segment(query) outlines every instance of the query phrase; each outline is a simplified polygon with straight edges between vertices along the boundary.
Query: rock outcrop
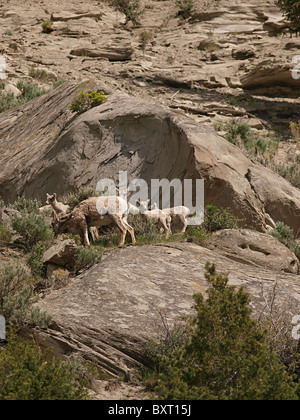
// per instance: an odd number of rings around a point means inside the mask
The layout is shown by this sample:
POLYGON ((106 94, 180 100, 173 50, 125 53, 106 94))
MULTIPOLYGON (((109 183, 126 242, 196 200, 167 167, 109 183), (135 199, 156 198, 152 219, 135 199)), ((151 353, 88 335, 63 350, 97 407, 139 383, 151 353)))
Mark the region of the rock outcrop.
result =
POLYGON ((221 253, 229 258, 251 265, 262 266, 277 271, 282 271, 297 274, 299 271, 299 261, 294 253, 272 236, 271 235, 243 229, 239 230, 231 229, 227 229, 223 230, 217 231, 210 236, 208 248, 221 252, 221 253))
POLYGON ((244 89, 260 91, 262 93, 270 92, 268 94, 277 94, 277 96, 287 96, 298 97, 300 92, 299 79, 293 77, 292 72, 296 65, 291 62, 286 62, 282 60, 271 59, 265 60, 259 63, 241 78, 241 84, 244 89))
MULTIPOLYGON (((295 233, 300 236, 300 191, 276 174, 245 156, 241 150, 221 137, 213 130, 167 108, 123 94, 110 94, 107 102, 86 112, 79 116, 72 115, 68 108, 73 99, 77 84, 66 83, 53 91, 28 103, 22 107, 0 114, 0 150, 4 151, 0 158, 0 197, 5 200, 13 200, 18 195, 43 199, 47 192, 62 194, 85 185, 96 186, 99 180, 107 178, 117 181, 120 169, 128 172, 128 181, 137 178, 142 178, 150 185, 151 179, 205 179, 205 201, 221 207, 229 207, 235 215, 242 219, 243 226, 260 231, 265 231, 270 217, 275 221, 282 221, 294 229, 295 233)), ((97 85, 90 82, 85 89, 97 85)))
POLYGON ((243 287, 251 294, 251 305, 255 316, 265 307, 264 298, 270 297, 276 283, 276 304, 285 310, 287 304, 290 314, 298 314, 300 294, 300 277, 294 274, 271 270, 265 267, 236 261, 220 254, 218 249, 213 251, 191 243, 173 243, 138 247, 129 247, 114 251, 103 258, 102 262, 70 281, 66 287, 54 291, 36 304, 53 315, 53 322, 49 330, 37 332, 40 342, 47 346, 52 346, 57 354, 79 353, 84 358, 96 361, 103 378, 127 373, 139 366, 148 362, 146 351, 148 339, 157 340, 166 337, 166 325, 170 328, 176 323, 182 322, 182 316, 194 314, 192 307, 194 303, 193 295, 198 292, 205 293, 208 285, 204 275, 204 268, 207 261, 216 263, 217 271, 229 273, 229 284, 243 287))
POLYGON ((11 217, 15 216, 19 217, 20 216, 20 212, 14 209, 5 207, 7 208, 0 209, 0 225, 5 226, 3 227, 9 231, 9 232, 14 233, 14 231, 11 224, 11 217))
POLYGON ((78 250, 76 244, 74 240, 69 239, 59 242, 48 249, 43 255, 43 264, 51 264, 62 267, 73 268, 77 255, 78 250))
MULTIPOLYGON (((293 75, 299 73, 294 58, 300 43, 283 35, 289 33, 278 4, 253 0, 239 3, 227 0, 197 2, 197 9, 191 18, 183 21, 178 15, 178 8, 174 1, 147 0, 139 28, 126 22, 125 15, 119 12, 108 2, 71 0, 9 1, 0 0, 0 53, 5 59, 5 80, 0 85, 0 94, 23 95, 19 81, 34 82, 50 92, 24 105, 0 114, 0 198, 11 204, 19 194, 44 201, 47 193, 64 194, 84 186, 95 186, 101 178, 117 179, 119 170, 127 170, 129 182, 132 178, 154 179, 205 179, 205 202, 230 208, 246 229, 217 232, 212 235, 207 249, 191 243, 175 243, 110 250, 97 265, 76 277, 66 269, 74 263, 76 247, 73 241, 59 242, 45 253, 46 277, 38 287, 42 300, 36 304, 53 315, 53 321, 50 330, 35 330, 40 342, 53 348, 57 354, 77 353, 97 363, 103 378, 129 373, 131 369, 147 362, 147 340, 165 338, 167 328, 193 312, 193 293, 205 293, 208 285, 204 276, 205 261, 216 262, 218 272, 229 272, 230 285, 244 286, 251 294, 251 307, 256 315, 266 305, 265 296, 276 289, 276 305, 289 316, 299 315, 300 288, 299 263, 294 254, 264 233, 279 220, 292 227, 300 246, 300 190, 247 156, 215 132, 211 127, 242 122, 246 123, 264 138, 278 132, 284 141, 279 142, 274 164, 297 164, 297 138, 290 128, 290 121, 297 125, 300 119, 299 82, 293 75), (102 89, 109 98, 106 103, 79 116, 69 112, 69 106, 80 89, 102 89), (42 33, 42 22, 53 21, 54 32, 42 33), (61 78, 69 81, 52 91, 54 85, 61 83, 61 78), (283 36, 275 36, 282 30, 283 36)), ((0 261, 17 260, 22 253, 1 244, 0 261)), ((0 212, 0 222, 12 233, 10 216, 14 211, 5 209, 0 212)), ((112 398, 111 387, 103 396, 112 398)))

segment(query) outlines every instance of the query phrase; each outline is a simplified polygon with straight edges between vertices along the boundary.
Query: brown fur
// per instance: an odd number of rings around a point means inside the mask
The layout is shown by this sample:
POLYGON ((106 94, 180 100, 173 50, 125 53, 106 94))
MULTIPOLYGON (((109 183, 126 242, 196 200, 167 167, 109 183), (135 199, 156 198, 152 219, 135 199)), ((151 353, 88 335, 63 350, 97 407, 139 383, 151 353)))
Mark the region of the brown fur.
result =
POLYGON ((66 232, 75 233, 80 233, 86 246, 90 245, 88 237, 88 229, 92 227, 105 226, 111 224, 116 224, 120 230, 122 234, 121 240, 119 246, 122 246, 125 242, 126 234, 129 230, 133 244, 135 242, 134 229, 127 223, 127 212, 122 215, 121 207, 125 205, 128 209, 127 203, 119 197, 92 197, 79 203, 70 214, 63 216, 59 219, 53 222, 53 229, 55 234, 58 234, 66 232), (111 214, 112 209, 110 206, 113 200, 117 204, 114 213, 111 214))

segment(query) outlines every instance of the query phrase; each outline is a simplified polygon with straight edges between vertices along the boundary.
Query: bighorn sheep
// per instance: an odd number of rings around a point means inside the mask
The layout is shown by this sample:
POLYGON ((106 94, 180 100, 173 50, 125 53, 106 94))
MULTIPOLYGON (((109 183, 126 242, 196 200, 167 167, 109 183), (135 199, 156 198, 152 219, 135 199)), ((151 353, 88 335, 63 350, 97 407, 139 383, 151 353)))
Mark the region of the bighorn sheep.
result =
MULTIPOLYGON (((70 208, 70 206, 57 201, 57 196, 55 192, 52 196, 47 193, 47 198, 46 203, 52 207, 52 216, 53 220, 65 215, 69 212, 70 208)), ((93 241, 101 239, 98 232, 98 229, 95 227, 91 227, 89 230, 92 237, 93 241)))
POLYGON ((55 235, 66 232, 76 233, 80 232, 85 246, 89 246, 88 230, 90 227, 105 226, 113 223, 117 225, 122 234, 119 246, 124 245, 127 231, 129 231, 133 245, 136 242, 133 228, 127 223, 128 207, 128 203, 120 197, 114 196, 101 196, 99 197, 92 197, 78 204, 71 213, 61 217, 52 223, 53 228, 55 235))
POLYGON ((147 201, 143 201, 137 200, 137 204, 138 204, 140 208, 140 212, 143 218, 152 219, 156 220, 157 224, 162 227, 165 233, 167 238, 168 238, 171 233, 171 217, 163 211, 157 208, 153 210, 148 210, 148 205, 150 201, 149 198, 147 201))
POLYGON ((68 213, 70 209, 70 207, 69 206, 57 201, 57 197, 55 192, 53 195, 49 195, 47 192, 47 197, 46 204, 52 205, 51 206, 56 214, 56 215, 60 215, 60 214, 64 215, 68 213))
MULTIPOLYGON (((176 207, 162 209, 164 212, 170 215, 171 219, 171 227, 178 225, 182 225, 181 233, 185 233, 187 226, 187 222, 186 218, 191 214, 191 212, 189 208, 185 206, 174 206, 176 207)), ((157 203, 154 203, 151 207, 152 210, 158 209, 157 203)))

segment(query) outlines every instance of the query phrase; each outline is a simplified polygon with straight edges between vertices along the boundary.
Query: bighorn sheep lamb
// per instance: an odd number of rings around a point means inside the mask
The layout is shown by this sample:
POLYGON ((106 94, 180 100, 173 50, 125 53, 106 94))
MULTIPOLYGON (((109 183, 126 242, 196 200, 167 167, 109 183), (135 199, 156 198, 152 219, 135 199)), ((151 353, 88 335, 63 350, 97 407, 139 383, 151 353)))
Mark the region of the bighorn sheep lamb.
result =
MULTIPOLYGON (((70 206, 57 201, 57 196, 55 192, 52 196, 47 193, 47 198, 46 203, 52 207, 52 215, 53 221, 61 216, 65 215, 69 212, 70 208, 70 206)), ((98 232, 98 229, 95 227, 91 227, 89 230, 92 237, 93 241, 101 239, 98 232)))
POLYGON ((49 195, 47 192, 47 197, 46 204, 52 205, 51 206, 56 214, 57 215, 61 215, 59 214, 66 215, 70 209, 70 207, 69 206, 57 201, 57 197, 55 192, 53 195, 49 195))
POLYGON ((127 223, 128 207, 128 203, 120 197, 114 196, 101 196, 99 197, 92 197, 78 204, 71 213, 61 217, 52 223, 53 228, 55 235, 66 232, 76 233, 80 232, 85 246, 89 246, 88 230, 90 227, 105 226, 113 223, 117 225, 122 234, 119 246, 124 245, 127 231, 129 231, 133 245, 136 242, 133 228, 127 223))
POLYGON ((152 219, 156 220, 157 224, 162 227, 165 233, 167 238, 168 238, 171 233, 171 217, 163 211, 157 208, 153 210, 148 210, 148 206, 150 201, 149 198, 147 201, 143 201, 137 200, 137 204, 138 204, 140 208, 140 212, 143 218, 152 219))
MULTIPOLYGON (((178 225, 182 225, 181 233, 185 233, 187 226, 187 222, 186 218, 191 214, 191 212, 189 208, 185 206, 174 206, 176 207, 162 209, 164 212, 170 215, 171 219, 171 227, 178 225)), ((158 209, 157 203, 154 203, 151 207, 152 210, 158 209)))

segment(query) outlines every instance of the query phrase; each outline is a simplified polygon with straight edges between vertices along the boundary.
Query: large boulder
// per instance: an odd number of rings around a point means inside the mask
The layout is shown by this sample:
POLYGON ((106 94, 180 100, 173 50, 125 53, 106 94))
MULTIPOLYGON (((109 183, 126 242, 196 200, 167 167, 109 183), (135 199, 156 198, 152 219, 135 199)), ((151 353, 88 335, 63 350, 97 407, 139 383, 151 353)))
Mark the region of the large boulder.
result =
POLYGON ((72 268, 74 265, 77 256, 78 248, 74 240, 69 239, 58 242, 47 250, 43 255, 43 264, 54 264, 58 266, 72 268))
MULTIPOLYGON (((285 180, 249 158, 236 146, 228 142, 211 129, 185 116, 172 112, 167 108, 132 97, 126 94, 110 94, 107 102, 78 116, 71 114, 68 108, 73 99, 77 84, 66 83, 55 90, 26 104, 22 107, 0 114, 0 198, 11 201, 20 194, 44 200, 46 192, 62 194, 86 185, 96 186, 98 181, 105 177, 117 181, 119 170, 127 170, 129 180, 142 177, 149 185, 152 179, 205 179, 205 203, 213 203, 220 207, 229 207, 236 216, 243 220, 242 226, 265 232, 271 217, 275 221, 282 221, 292 227, 299 237, 300 215, 300 190, 292 186, 285 180)), ((86 85, 86 89, 97 88, 97 84, 91 82, 86 85)))
POLYGON ((21 215, 21 213, 17 210, 11 208, 5 207, 7 208, 0 209, 0 225, 4 226, 9 232, 14 233, 14 231, 12 227, 11 218, 12 217, 16 216, 20 217, 21 215))
POLYGON ((230 258, 249 264, 266 267, 278 271, 282 271, 297 274, 299 270, 299 261, 294 253, 272 236, 268 234, 253 231, 244 229, 239 230, 231 229, 226 229, 224 230, 216 231, 210 237, 208 246, 212 249, 218 250, 223 254, 230 258))
POLYGON ((276 95, 290 95, 298 97, 300 92, 299 81, 292 77, 292 72, 296 65, 291 62, 287 62, 282 60, 273 59, 265 60, 252 67, 245 75, 241 77, 242 89, 255 89, 265 93, 269 92, 276 95))
POLYGON ((229 284, 243 287, 251 294, 251 305, 254 315, 258 315, 265 306, 265 298, 269 298, 276 284, 276 299, 275 306, 281 305, 281 310, 288 309, 284 306, 287 302, 290 315, 299 313, 300 279, 298 275, 278 271, 226 257, 217 250, 210 250, 191 243, 173 243, 138 247, 128 247, 116 250, 104 257, 101 262, 69 282, 67 286, 53 292, 37 303, 40 308, 52 314, 53 322, 49 329, 37 331, 37 335, 41 343, 54 349, 57 354, 77 353, 86 359, 96 361, 103 377, 124 374, 147 362, 147 348, 148 340, 158 340, 165 337, 175 323, 181 323, 183 316, 194 314, 194 304, 193 295, 200 292, 205 294, 208 284, 204 276, 206 262, 216 263, 217 272, 229 272, 229 284))

